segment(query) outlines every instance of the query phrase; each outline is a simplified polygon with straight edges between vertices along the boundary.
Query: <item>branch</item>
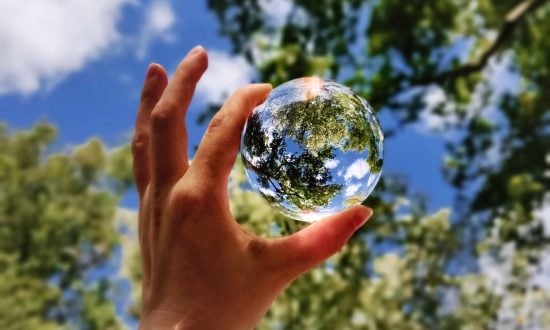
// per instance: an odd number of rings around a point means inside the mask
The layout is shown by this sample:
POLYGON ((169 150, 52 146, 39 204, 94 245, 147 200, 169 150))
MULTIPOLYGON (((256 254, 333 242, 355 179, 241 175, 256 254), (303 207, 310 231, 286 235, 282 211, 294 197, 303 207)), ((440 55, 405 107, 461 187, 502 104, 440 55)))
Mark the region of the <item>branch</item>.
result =
POLYGON ((506 42, 520 23, 524 20, 528 13, 541 6, 546 0, 525 0, 517 5, 510 11, 506 15, 503 24, 500 29, 497 37, 493 43, 481 56, 477 62, 464 65, 464 66, 444 71, 432 76, 424 76, 413 82, 414 85, 420 85, 432 83, 436 83, 440 84, 458 77, 468 75, 480 71, 485 67, 492 56, 495 55, 506 42))

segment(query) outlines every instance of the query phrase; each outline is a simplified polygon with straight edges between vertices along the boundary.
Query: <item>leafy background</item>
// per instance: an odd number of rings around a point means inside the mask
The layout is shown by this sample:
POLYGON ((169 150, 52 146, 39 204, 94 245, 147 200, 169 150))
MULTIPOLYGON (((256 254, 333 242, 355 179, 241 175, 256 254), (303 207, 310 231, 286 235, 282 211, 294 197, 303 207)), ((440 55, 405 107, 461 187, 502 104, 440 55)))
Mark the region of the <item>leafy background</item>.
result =
MULTIPOLYGON (((375 209, 375 217, 357 233, 341 253, 297 281, 280 296, 258 329, 546 329, 550 327, 550 196, 550 20, 550 2, 542 0, 509 1, 465 0, 418 1, 300 0, 240 0, 185 3, 166 0, 28 1, 4 0, 0 2, 0 134, 0 329, 113 329, 138 327, 140 265, 135 238, 135 211, 137 205, 128 146, 143 73, 150 61, 161 62, 172 72, 183 54, 195 44, 203 44, 210 52, 210 68, 199 87, 188 118, 191 156, 202 135, 205 123, 232 89, 252 81, 267 81, 275 85, 295 77, 317 74, 347 84, 367 99, 378 112, 387 141, 383 179, 366 203, 375 209)), ((232 175, 230 191, 232 210, 240 223, 265 237, 297 231, 302 225, 284 218, 247 189, 240 162, 232 175)))

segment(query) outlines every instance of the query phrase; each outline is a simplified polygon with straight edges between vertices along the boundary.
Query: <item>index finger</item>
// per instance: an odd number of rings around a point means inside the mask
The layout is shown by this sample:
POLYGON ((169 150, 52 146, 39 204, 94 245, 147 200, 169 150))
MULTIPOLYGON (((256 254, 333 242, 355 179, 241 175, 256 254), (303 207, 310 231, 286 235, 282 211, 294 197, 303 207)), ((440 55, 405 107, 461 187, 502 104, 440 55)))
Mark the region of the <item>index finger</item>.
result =
POLYGON ((242 129, 249 115, 256 106, 264 100, 272 89, 271 84, 252 84, 240 89, 229 98, 218 113, 214 116, 209 125, 203 139, 198 148, 191 170, 200 177, 207 178, 217 186, 213 188, 221 188, 224 192, 227 187, 223 184, 227 179, 234 163, 239 149, 242 129))

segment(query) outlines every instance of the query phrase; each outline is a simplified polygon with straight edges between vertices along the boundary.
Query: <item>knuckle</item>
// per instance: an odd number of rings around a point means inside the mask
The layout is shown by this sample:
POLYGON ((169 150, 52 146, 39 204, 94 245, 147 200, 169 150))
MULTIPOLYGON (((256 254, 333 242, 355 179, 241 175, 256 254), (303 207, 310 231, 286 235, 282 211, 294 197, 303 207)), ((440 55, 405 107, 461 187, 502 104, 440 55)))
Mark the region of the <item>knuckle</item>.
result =
POLYGON ((169 110, 173 109, 168 105, 165 105, 159 109, 154 111, 151 115, 151 125, 156 128, 163 128, 169 125, 172 120, 171 111, 169 110))
POLYGON ((252 90, 252 85, 248 85, 246 86, 241 87, 235 92, 234 97, 238 102, 242 102, 243 105, 247 107, 251 105, 251 99, 250 101, 252 90))
POLYGON ((205 200, 205 196, 197 189, 187 189, 189 190, 184 190, 180 195, 182 200, 186 201, 186 204, 193 206, 199 206, 203 204, 205 200))
POLYGON ((143 104, 148 104, 154 102, 152 101, 156 99, 156 96, 157 94, 155 89, 148 86, 144 87, 141 94, 140 101, 143 104))
POLYGON ((225 121, 225 115, 221 113, 219 113, 215 115, 210 122, 208 127, 208 131, 211 132, 223 126, 223 125, 225 121))
POLYGON ((247 95, 253 91, 255 87, 255 84, 250 84, 242 86, 237 89, 236 94, 245 95, 247 95))
POLYGON ((252 256, 257 257, 261 257, 265 256, 266 253, 268 248, 268 244, 264 239, 258 238, 252 238, 249 242, 247 246, 247 250, 252 256))
POLYGON ((250 87, 249 85, 239 87, 235 92, 235 96, 236 95, 241 97, 244 96, 249 93, 250 87))
POLYGON ((153 112, 169 113, 173 113, 178 111, 179 110, 181 106, 181 102, 177 98, 168 96, 169 97, 162 97, 158 104, 153 112))
POLYGON ((168 197, 169 205, 181 213, 189 213, 190 210, 200 210, 205 201, 205 197, 199 189, 186 189, 190 187, 179 187, 176 185, 168 197))
POLYGON ((184 59, 178 66, 177 72, 185 76, 189 80, 193 82, 197 81, 200 77, 203 71, 207 69, 208 63, 208 56, 192 56, 194 57, 184 59))
POLYGON ((186 91, 191 92, 195 90, 198 78, 193 77, 192 75, 186 72, 182 74, 183 77, 181 81, 181 86, 182 90, 186 91))
MULTIPOLYGON (((249 85, 240 88, 234 95, 232 102, 234 106, 244 109, 252 109, 256 107, 260 101, 258 91, 255 85, 249 85)), ((248 114, 248 111, 240 111, 244 114, 248 114)))
POLYGON ((144 133, 137 133, 132 137, 131 147, 133 155, 135 156, 142 153, 148 146, 149 138, 148 134, 144 133))
POLYGON ((342 250, 346 242, 346 237, 341 236, 343 237, 336 237, 326 242, 326 247, 327 257, 337 253, 342 250))
POLYGON ((331 243, 333 244, 329 244, 328 249, 327 258, 342 251, 343 247, 345 247, 341 244, 337 243, 331 243))
POLYGON ((175 76, 178 82, 183 90, 193 90, 196 86, 197 82, 200 77, 200 72, 197 72, 197 69, 194 63, 190 63, 184 59, 179 65, 176 71, 175 76))

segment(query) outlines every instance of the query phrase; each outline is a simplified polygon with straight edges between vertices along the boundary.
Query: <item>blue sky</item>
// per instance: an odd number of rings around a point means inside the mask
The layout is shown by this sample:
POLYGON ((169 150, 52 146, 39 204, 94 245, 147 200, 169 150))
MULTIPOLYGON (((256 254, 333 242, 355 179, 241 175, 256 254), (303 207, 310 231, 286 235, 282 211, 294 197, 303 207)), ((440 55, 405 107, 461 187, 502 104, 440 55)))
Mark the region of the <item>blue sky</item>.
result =
MULTIPOLYGON (((33 0, 34 4, 23 5, 15 0, 9 0, 0 5, 0 16, 11 16, 0 30, 0 44, 9 46, 0 48, 0 92, 0 121, 7 122, 10 129, 25 129, 40 121, 49 121, 59 128, 59 137, 52 150, 66 150, 93 137, 99 137, 112 147, 128 142, 131 135, 143 75, 150 62, 162 63, 171 73, 189 49, 198 44, 205 46, 210 54, 210 67, 199 87, 187 118, 190 140, 190 154, 200 141, 205 125, 196 125, 196 117, 209 100, 220 100, 231 91, 253 79, 254 71, 243 59, 231 55, 229 42, 218 35, 219 24, 213 14, 208 11, 204 1, 179 2, 166 0, 135 1, 131 0, 103 0, 72 6, 56 6, 53 0, 42 1, 33 0), (69 16, 82 17, 61 24, 69 16), (38 21, 44 24, 25 24, 38 21)), ((429 199, 429 208, 433 210, 452 204, 453 194, 441 174, 441 161, 444 151, 442 138, 417 127, 411 127, 386 140, 384 172, 404 172, 409 180, 411 189, 425 193, 429 199)), ((382 127, 392 126, 390 115, 381 114, 382 127)), ((135 197, 126 197, 122 203, 127 207, 136 207, 135 197)))

